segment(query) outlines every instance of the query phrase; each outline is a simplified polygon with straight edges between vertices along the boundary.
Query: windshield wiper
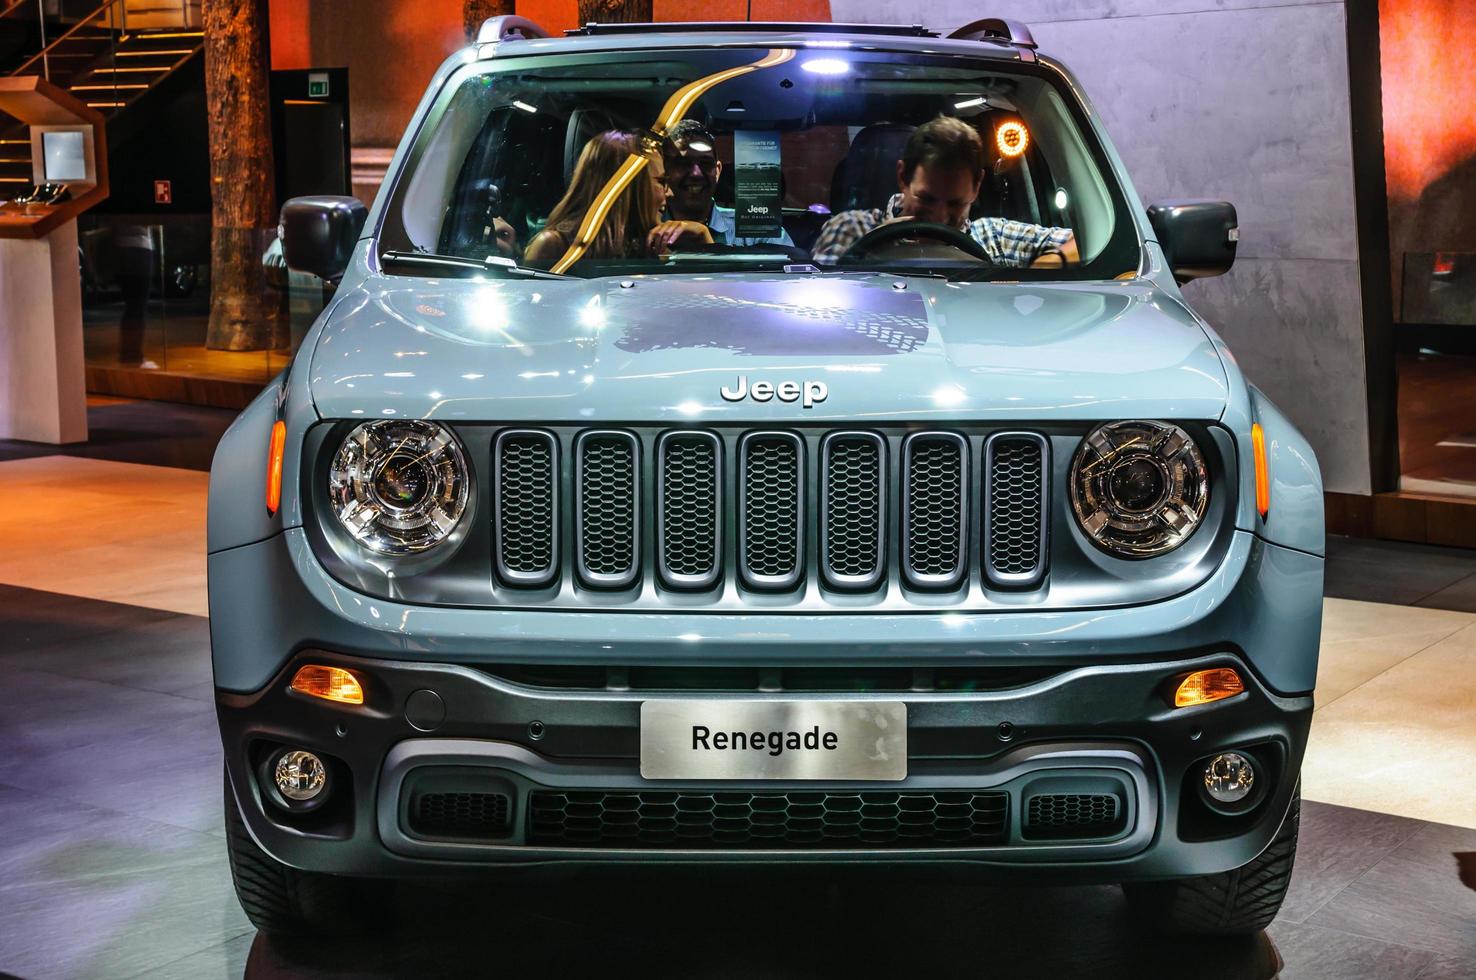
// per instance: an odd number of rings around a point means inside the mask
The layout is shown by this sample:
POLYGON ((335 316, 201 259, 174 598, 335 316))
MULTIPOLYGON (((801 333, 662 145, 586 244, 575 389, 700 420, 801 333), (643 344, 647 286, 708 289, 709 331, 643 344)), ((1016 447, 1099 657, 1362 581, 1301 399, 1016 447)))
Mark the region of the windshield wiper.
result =
POLYGON ((388 269, 396 267, 404 271, 457 276, 463 278, 484 275, 505 278, 548 279, 563 280, 575 277, 519 266, 513 260, 491 255, 484 262, 469 258, 431 253, 397 251, 391 250, 381 254, 381 264, 388 269))

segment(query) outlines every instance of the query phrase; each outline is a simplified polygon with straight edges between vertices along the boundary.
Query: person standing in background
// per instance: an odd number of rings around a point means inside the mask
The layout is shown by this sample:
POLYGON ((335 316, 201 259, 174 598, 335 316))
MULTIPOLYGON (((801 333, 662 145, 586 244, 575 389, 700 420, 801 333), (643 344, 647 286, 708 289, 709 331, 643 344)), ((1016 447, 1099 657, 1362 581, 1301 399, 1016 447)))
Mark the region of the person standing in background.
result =
POLYGON ((122 291, 124 304, 119 324, 119 362, 121 366, 157 369, 157 363, 143 357, 143 348, 146 328, 147 303, 155 267, 155 247, 150 228, 138 225, 120 225, 115 229, 113 237, 115 275, 122 291))

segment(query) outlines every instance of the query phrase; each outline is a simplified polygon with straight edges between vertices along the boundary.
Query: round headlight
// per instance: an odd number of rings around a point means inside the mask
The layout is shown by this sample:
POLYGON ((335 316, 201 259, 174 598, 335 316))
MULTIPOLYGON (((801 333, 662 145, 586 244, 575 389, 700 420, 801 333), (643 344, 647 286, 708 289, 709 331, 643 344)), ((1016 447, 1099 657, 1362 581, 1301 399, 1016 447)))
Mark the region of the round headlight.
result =
POLYGON ((349 433, 334 456, 329 476, 329 489, 335 515, 350 536, 369 549, 384 554, 408 554, 432 548, 450 536, 465 510, 469 489, 469 476, 464 454, 452 433, 440 424, 414 420, 383 420, 360 424, 349 433))
POLYGON ((1148 558, 1173 550, 1189 538, 1203 519, 1208 503, 1209 479, 1203 455, 1189 434, 1178 426, 1152 421, 1128 421, 1103 424, 1087 435, 1073 460, 1070 482, 1070 501, 1080 527, 1099 547, 1121 558, 1148 558))

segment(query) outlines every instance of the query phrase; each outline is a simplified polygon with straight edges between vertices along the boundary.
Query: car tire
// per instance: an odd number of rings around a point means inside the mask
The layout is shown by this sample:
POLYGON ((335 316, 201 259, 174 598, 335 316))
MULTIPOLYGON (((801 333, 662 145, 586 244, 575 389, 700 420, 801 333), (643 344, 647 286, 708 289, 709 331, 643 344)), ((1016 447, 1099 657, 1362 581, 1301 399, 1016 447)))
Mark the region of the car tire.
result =
POLYGON ((1241 867, 1224 873, 1170 881, 1138 883, 1123 886, 1131 910, 1137 919, 1158 930, 1173 933, 1234 935, 1256 933, 1268 926, 1279 911, 1290 883, 1297 846, 1300 810, 1300 787, 1293 794, 1286 816, 1271 843, 1256 859, 1241 867))
POLYGON ((284 934, 311 932, 318 934, 347 935, 370 928, 390 896, 387 882, 301 871, 283 864, 265 852, 252 838, 244 822, 227 774, 223 791, 229 862, 236 894, 249 921, 261 932, 284 934))

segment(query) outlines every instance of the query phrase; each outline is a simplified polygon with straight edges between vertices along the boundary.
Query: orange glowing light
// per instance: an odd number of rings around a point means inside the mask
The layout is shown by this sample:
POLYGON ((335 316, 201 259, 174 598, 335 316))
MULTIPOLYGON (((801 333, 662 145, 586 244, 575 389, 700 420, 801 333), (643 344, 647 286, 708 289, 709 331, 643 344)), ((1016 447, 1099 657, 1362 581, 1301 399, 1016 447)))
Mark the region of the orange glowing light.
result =
POLYGON ((363 688, 353 674, 342 668, 310 664, 302 667, 296 672, 290 684, 290 689, 301 694, 345 704, 361 705, 365 702, 363 688))
POLYGON ((1254 458, 1256 501, 1257 509, 1263 520, 1268 516, 1270 500, 1269 469, 1263 430, 1259 423, 1252 425, 1252 445, 1254 458))
POLYGON ((1028 130, 1022 122, 1016 121, 1008 121, 999 126, 996 133, 996 144, 1001 154, 1007 158, 1016 158, 1024 154, 1029 145, 1030 139, 1028 130))
POLYGON ((275 515, 280 505, 286 430, 285 421, 277 420, 271 431, 265 493, 266 504, 269 514, 275 515))
POLYGON ((1245 689, 1243 681, 1234 669, 1222 667, 1193 672, 1182 681, 1175 692, 1174 707, 1184 707, 1211 703, 1243 693, 1245 689))

